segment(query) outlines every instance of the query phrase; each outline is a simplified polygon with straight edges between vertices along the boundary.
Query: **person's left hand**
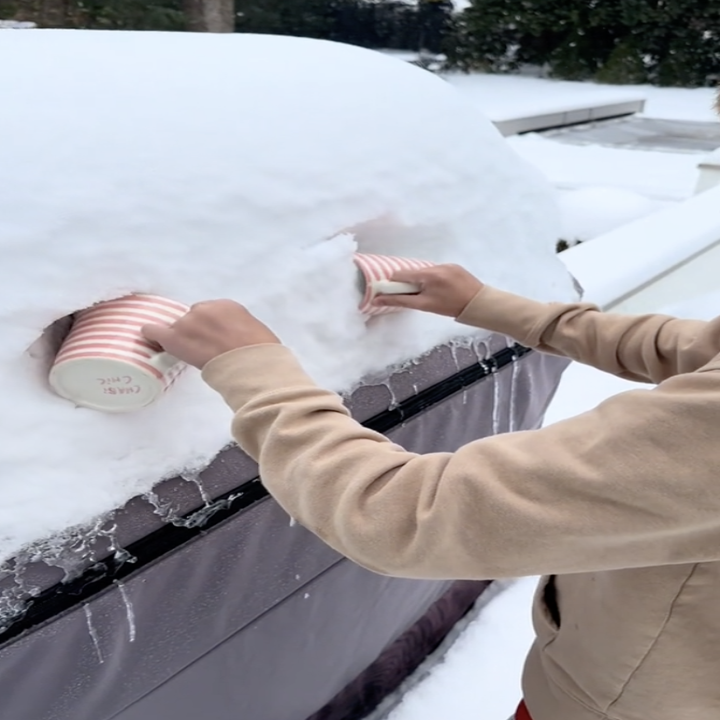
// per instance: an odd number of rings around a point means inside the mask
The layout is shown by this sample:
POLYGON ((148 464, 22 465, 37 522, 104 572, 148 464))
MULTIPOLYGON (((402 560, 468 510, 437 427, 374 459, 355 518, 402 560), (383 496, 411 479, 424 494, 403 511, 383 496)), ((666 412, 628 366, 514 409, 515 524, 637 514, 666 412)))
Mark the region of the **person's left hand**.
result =
POLYGON ((148 325, 143 327, 142 332, 146 339, 159 344, 168 353, 186 363, 201 369, 214 358, 226 352, 253 345, 266 344, 280 344, 278 337, 266 326, 241 305, 229 300, 216 300, 194 304, 186 315, 170 326, 148 325))

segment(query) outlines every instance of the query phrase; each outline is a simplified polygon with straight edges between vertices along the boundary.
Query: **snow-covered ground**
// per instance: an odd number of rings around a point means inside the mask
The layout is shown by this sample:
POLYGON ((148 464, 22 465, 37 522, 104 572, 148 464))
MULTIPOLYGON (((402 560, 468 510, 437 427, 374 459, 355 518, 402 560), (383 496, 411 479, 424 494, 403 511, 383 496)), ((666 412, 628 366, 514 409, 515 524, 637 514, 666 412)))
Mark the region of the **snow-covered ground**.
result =
MULTIPOLYGON (((392 697, 374 717, 392 720, 431 720, 448 717, 458 720, 504 720, 513 713, 520 698, 520 677, 525 655, 533 639, 529 610, 537 578, 523 578, 502 588, 474 609, 465 628, 449 648, 443 647, 406 686, 400 700, 392 697)), ((680 154, 573 146, 533 134, 508 140, 515 150, 541 170, 558 190, 567 235, 589 239, 690 195, 697 175, 697 156, 680 154)), ((579 93, 591 97, 607 92, 632 95, 643 94, 648 98, 647 113, 658 118, 718 121, 712 110, 714 96, 711 90, 660 89, 647 87, 617 88, 516 77, 478 75, 454 77, 453 83, 497 119, 505 112, 535 112, 540 101, 561 103, 568 99, 577 100, 579 93)), ((641 386, 575 363, 566 372, 546 416, 546 425, 587 411, 611 395, 641 386)), ((720 315, 720 292, 679 304, 658 306, 654 311, 706 320, 720 315)))
MULTIPOLYGON (((518 154, 541 171, 554 185, 563 215, 562 238, 568 241, 588 240, 626 223, 689 197, 695 188, 702 153, 677 153, 569 144, 534 133, 509 138, 508 142, 518 154)), ((452 73, 444 77, 493 121, 558 110, 566 107, 587 105, 633 98, 646 98, 643 117, 712 122, 717 120, 713 107, 716 93, 711 89, 658 88, 651 86, 616 86, 516 76, 452 73)))
POLYGON ((568 106, 616 101, 625 99, 646 98, 644 115, 648 117, 711 122, 718 119, 713 110, 714 94, 711 88, 686 89, 682 88, 660 88, 647 85, 621 86, 510 75, 451 73, 444 77, 470 99, 493 121, 503 120, 535 113, 553 112, 568 106))

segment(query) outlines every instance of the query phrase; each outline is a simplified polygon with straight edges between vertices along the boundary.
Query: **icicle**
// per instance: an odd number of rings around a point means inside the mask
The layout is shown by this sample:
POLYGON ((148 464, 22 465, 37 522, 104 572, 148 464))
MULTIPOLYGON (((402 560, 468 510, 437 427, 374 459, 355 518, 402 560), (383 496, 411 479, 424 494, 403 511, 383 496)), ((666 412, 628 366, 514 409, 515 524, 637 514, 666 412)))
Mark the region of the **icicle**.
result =
POLYGON ((290 527, 294 527, 296 525, 296 521, 294 517, 290 517, 289 525, 290 527))
POLYGON ((199 472, 191 472, 187 471, 180 474, 180 478, 195 485, 198 489, 200 495, 206 507, 212 504, 212 500, 205 487, 201 479, 199 472))
POLYGON ((87 565, 87 560, 92 556, 90 545, 98 536, 94 528, 87 528, 87 536, 80 533, 66 533, 34 543, 24 548, 15 558, 17 571, 14 576, 19 580, 23 568, 33 563, 40 562, 52 567, 60 568, 64 574, 62 582, 68 582, 80 576, 87 565))
POLYGON ((88 604, 84 604, 84 609, 88 631, 92 639, 98 660, 101 665, 105 662, 100 647, 98 634, 93 624, 92 617, 92 612, 88 604))
POLYGON ((155 514, 159 516, 163 521, 171 523, 178 518, 170 502, 163 503, 154 491, 149 491, 143 496, 146 501, 150 503, 153 507, 155 514))
POLYGON ((493 434, 496 435, 500 433, 500 383, 498 378, 496 369, 494 367, 491 374, 493 385, 493 403, 492 414, 493 434))
POLYGON ((467 404, 467 389, 465 388, 463 388, 462 395, 462 404, 465 405, 467 404))
POLYGON ((25 586, 22 574, 25 567, 5 563, 0 568, 0 576, 11 576, 14 584, 0 593, 0 633, 7 629, 25 613, 30 597, 39 593, 39 589, 35 588, 30 589, 25 586))
POLYGON ((109 542, 109 548, 113 555, 115 562, 120 566, 127 562, 134 563, 137 559, 124 548, 119 545, 116 535, 117 529, 117 524, 113 523, 112 525, 106 528, 100 526, 96 526, 96 537, 105 536, 109 542))
POLYGON ((486 340, 482 340, 476 339, 472 344, 472 348, 475 354, 478 361, 481 365, 485 365, 487 360, 490 355, 490 351, 489 344, 486 340))
POLYGON ((134 642, 136 634, 136 628, 134 610, 131 602, 127 594, 124 584, 116 580, 116 585, 122 597, 126 610, 126 614, 128 622, 129 639, 130 643, 134 642))
POLYGON ((513 358, 511 374, 510 397, 509 403, 510 407, 509 422, 508 432, 514 432, 515 428, 516 408, 516 384, 518 375, 519 365, 516 357, 513 358))
POLYGON ((396 395, 392 387, 390 380, 389 379, 386 385, 390 394, 390 401, 388 407, 389 410, 393 410, 398 407, 399 403, 396 395))
POLYGON ((156 513, 163 521, 178 527, 192 528, 204 526, 209 519, 219 511, 227 508, 233 502, 244 494, 243 492, 233 493, 228 498, 213 501, 208 497, 209 502, 201 508, 185 518, 180 516, 174 511, 169 503, 163 504, 155 493, 151 491, 142 496, 154 507, 156 513))
POLYGON ((457 372, 460 368, 459 363, 457 349, 458 349, 456 343, 452 342, 450 346, 451 355, 457 372))

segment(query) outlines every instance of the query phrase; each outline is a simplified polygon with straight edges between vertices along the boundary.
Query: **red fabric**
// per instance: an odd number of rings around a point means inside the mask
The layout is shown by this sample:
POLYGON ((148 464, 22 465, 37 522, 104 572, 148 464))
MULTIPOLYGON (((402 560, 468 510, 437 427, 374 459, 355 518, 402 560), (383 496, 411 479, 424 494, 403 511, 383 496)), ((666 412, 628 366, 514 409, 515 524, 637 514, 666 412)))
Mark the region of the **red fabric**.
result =
POLYGON ((532 719, 523 700, 520 704, 516 712, 515 720, 532 720, 532 719))

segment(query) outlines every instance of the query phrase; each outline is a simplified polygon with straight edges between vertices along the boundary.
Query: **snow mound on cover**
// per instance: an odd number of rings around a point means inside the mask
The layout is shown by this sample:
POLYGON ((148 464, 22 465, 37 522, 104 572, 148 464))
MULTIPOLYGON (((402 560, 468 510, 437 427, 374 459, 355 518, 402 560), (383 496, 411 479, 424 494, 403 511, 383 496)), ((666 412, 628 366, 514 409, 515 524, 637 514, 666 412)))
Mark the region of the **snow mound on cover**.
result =
POLYGON ((241 300, 293 347, 312 376, 333 390, 348 390, 366 375, 403 362, 470 330, 445 319, 415 314, 378 318, 367 325, 358 313, 352 253, 357 249, 461 263, 493 284, 541 299, 571 298, 572 285, 553 252, 559 225, 549 186, 508 148, 493 126, 438 77, 375 52, 332 43, 287 37, 38 30, 4 35, 0 50, 3 107, 0 123, 0 247, 3 281, 0 285, 0 467, 0 559, 23 545, 107 512, 170 474, 206 465, 230 439, 228 411, 193 371, 186 374, 163 400, 139 413, 117 416, 77 408, 49 392, 42 348, 26 351, 52 321, 95 303, 136 291, 156 293, 188 303, 221 296, 241 300))

